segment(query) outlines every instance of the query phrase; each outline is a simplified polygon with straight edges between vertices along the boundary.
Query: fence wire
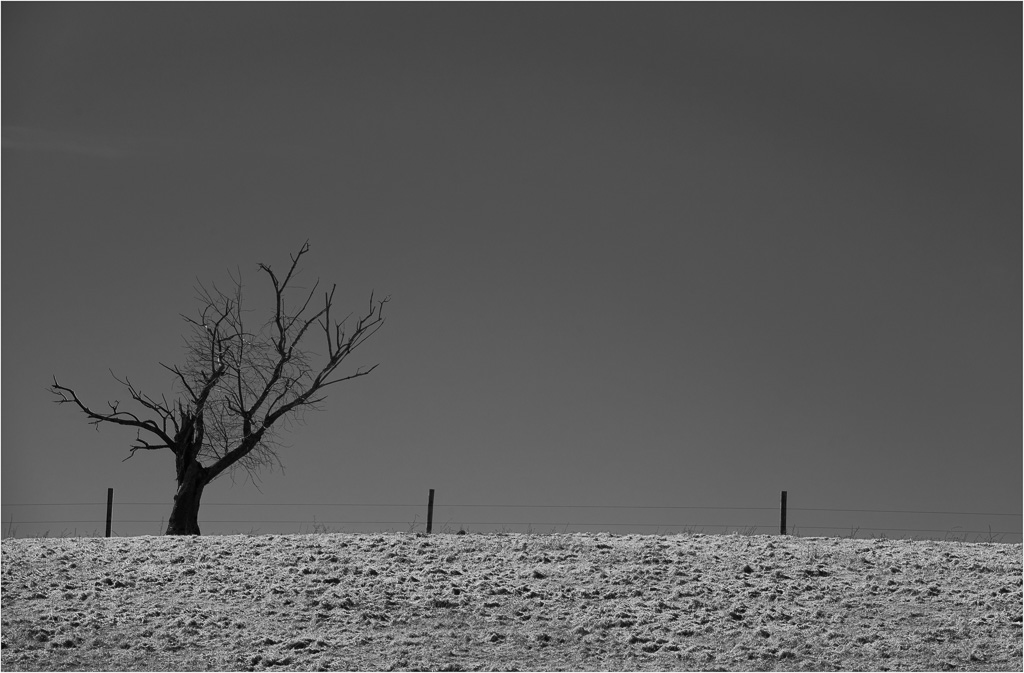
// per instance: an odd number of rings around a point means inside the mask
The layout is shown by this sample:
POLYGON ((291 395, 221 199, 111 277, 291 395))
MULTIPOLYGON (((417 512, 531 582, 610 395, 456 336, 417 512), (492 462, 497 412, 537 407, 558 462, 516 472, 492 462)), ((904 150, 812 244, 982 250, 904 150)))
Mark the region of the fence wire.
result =
MULTIPOLYGON (((442 530, 474 526, 495 527, 526 527, 531 530, 546 528, 566 530, 631 528, 644 530, 696 532, 707 530, 741 531, 753 534, 759 531, 779 531, 779 525, 744 523, 655 523, 644 521, 510 521, 496 520, 462 521, 452 517, 439 525, 442 530)), ((446 503, 435 508, 445 512, 455 509, 576 510, 611 510, 718 511, 779 512, 780 507, 762 507, 689 505, 639 505, 446 503)), ((959 526, 943 528, 831 525, 801 525, 791 519, 787 529, 795 534, 805 531, 851 531, 850 538, 859 533, 890 533, 956 536, 969 535, 988 536, 990 541, 997 536, 1021 536, 1021 530, 965 529, 959 526)), ((414 529, 423 527, 425 523, 417 513, 412 520, 348 519, 288 519, 222 518, 201 520, 202 525, 260 525, 313 527, 319 530, 327 526, 384 526, 414 529)), ((819 513, 843 513, 897 515, 1021 517, 1022 513, 933 510, 893 510, 862 508, 835 508, 787 507, 786 512, 819 513)), ((423 509, 423 503, 315 502, 289 502, 277 503, 255 502, 203 502, 204 507, 227 507, 390 508, 423 509)), ((3 523, 8 538, 15 526, 51 526, 59 524, 84 525, 105 525, 105 518, 75 519, 15 519, 13 515, 3 523)), ((55 507, 106 507, 107 501, 91 502, 39 503, 2 503, 4 509, 55 507)), ((115 518, 111 522, 120 525, 163 524, 167 519, 115 518)), ((132 507, 167 507, 168 502, 115 502, 115 508, 132 507)), ((435 525, 441 520, 435 515, 435 525)))
MULTIPOLYGON (((446 503, 437 507, 464 508, 501 508, 570 509, 662 509, 771 511, 779 511, 779 506, 771 507, 709 506, 643 505, 507 504, 474 504, 446 503)), ((824 512, 881 513, 989 516, 1022 516, 1022 513, 949 511, 822 508, 787 507, 787 511, 824 512)), ((306 507, 422 507, 424 503, 333 503, 317 502, 295 503, 209 503, 203 502, 202 507, 217 506, 277 507, 301 506, 306 507)), ((106 501, 100 502, 56 503, 6 503, 0 504, 3 508, 18 507, 67 506, 106 506, 106 501)), ((116 506, 169 506, 169 501, 155 502, 124 502, 114 501, 116 506)))

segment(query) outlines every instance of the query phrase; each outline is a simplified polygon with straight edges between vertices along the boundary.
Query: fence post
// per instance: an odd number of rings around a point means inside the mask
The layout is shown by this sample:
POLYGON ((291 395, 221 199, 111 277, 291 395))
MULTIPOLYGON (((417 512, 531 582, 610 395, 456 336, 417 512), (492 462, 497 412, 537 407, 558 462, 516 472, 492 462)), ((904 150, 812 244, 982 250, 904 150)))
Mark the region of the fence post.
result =
POLYGON ((434 489, 429 489, 428 508, 427 516, 426 533, 430 534, 432 530, 433 502, 434 504, 434 489))
POLYGON ((783 490, 781 493, 781 510, 780 533, 782 535, 787 535, 787 491, 783 490))
POLYGON ((112 507, 113 503, 113 488, 108 488, 107 498, 106 521, 106 528, 105 537, 109 538, 111 534, 112 507))

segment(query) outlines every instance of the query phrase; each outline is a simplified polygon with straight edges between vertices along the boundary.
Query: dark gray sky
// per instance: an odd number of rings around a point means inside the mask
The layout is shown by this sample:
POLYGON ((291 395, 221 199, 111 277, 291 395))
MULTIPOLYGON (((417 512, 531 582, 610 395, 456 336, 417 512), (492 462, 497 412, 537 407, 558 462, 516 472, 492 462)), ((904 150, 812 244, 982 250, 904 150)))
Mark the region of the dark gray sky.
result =
MULTIPOLYGON (((174 491, 172 455, 144 454, 122 463, 134 434, 111 427, 95 431, 69 408, 53 405, 45 388, 54 374, 94 405, 126 397, 107 371, 129 376, 151 395, 171 390, 162 362, 176 362, 195 281, 226 281, 228 269, 241 269, 253 299, 269 290, 256 262, 282 266, 307 237, 312 245, 304 279, 339 283, 339 305, 357 311, 372 290, 393 295, 385 328, 351 359, 352 365, 382 363, 375 373, 334 391, 325 409, 288 434, 284 473, 266 474, 260 486, 224 477, 206 489, 203 532, 296 530, 316 520, 423 520, 423 507, 378 509, 273 507, 269 503, 421 503, 436 488, 439 523, 527 522, 543 532, 570 522, 775 527, 780 490, 788 490, 790 507, 1012 513, 1010 517, 790 511, 790 524, 811 535, 815 526, 1017 531, 1021 530, 1021 4, 780 5, 20 4, 3 4, 3 519, 102 519, 102 507, 12 507, 13 503, 100 502, 114 486, 119 504, 121 534, 157 533, 174 491), (501 509, 450 505, 697 505, 703 510, 501 509), (306 522, 283 527, 246 522, 265 518, 306 522)), ((91 531, 103 526, 83 521, 14 528, 91 531)))

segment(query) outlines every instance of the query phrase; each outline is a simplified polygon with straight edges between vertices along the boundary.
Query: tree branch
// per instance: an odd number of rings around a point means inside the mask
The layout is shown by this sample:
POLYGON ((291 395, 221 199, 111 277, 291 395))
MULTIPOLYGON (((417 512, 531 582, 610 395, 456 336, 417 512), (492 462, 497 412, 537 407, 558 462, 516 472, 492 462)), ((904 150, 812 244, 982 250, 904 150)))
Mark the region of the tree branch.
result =
POLYGON ((137 434, 125 461, 139 451, 172 449, 179 479, 200 460, 213 463, 207 467, 200 464, 207 482, 238 463, 252 476, 259 467, 279 465, 277 433, 306 408, 315 407, 326 398, 323 388, 370 374, 378 365, 343 374, 337 371, 345 359, 380 328, 384 321, 383 308, 390 298, 378 299, 371 292, 368 312, 351 325, 351 313, 339 322, 332 316, 337 286, 332 285, 319 309, 311 303, 319 291, 319 279, 308 292, 300 291, 294 305, 291 301, 301 260, 310 250, 308 239, 291 258, 287 271, 280 277, 268 264, 258 264, 258 270, 267 274, 273 287, 273 307, 267 320, 254 333, 244 326, 242 273, 229 274, 233 287, 225 292, 215 284, 195 283, 198 310, 190 316, 182 315, 191 330, 184 337, 185 361, 180 365, 159 364, 171 374, 179 396, 169 402, 167 396, 151 397, 135 387, 130 379, 113 377, 126 388, 141 412, 120 409, 119 401, 108 403, 109 411, 95 411, 82 402, 75 392, 54 379, 51 388, 58 403, 75 405, 94 425, 109 423, 136 428, 137 434), (316 360, 303 344, 314 324, 323 329, 328 348, 323 360, 316 360))
POLYGON ((102 423, 109 423, 137 428, 152 433, 167 445, 171 445, 173 441, 153 420, 142 420, 132 413, 119 411, 117 402, 110 404, 112 413, 106 414, 93 411, 81 401, 73 389, 60 385, 54 376, 54 381, 50 388, 52 393, 57 396, 56 403, 60 404, 73 403, 90 419, 90 423, 96 426, 102 423))

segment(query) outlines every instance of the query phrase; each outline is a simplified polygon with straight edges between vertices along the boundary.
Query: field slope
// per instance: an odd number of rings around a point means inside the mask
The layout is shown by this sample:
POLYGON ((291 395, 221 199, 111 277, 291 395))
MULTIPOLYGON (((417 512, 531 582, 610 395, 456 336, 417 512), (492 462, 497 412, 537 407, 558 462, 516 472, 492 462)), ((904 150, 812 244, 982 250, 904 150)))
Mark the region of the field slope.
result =
POLYGON ((617 536, 606 534, 525 535, 320 534, 316 535, 36 539, 9 539, 2 541, 2 669, 7 670, 651 670, 1022 670, 1022 545, 745 536, 617 536))

